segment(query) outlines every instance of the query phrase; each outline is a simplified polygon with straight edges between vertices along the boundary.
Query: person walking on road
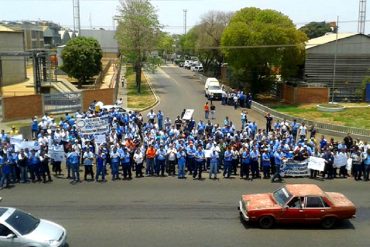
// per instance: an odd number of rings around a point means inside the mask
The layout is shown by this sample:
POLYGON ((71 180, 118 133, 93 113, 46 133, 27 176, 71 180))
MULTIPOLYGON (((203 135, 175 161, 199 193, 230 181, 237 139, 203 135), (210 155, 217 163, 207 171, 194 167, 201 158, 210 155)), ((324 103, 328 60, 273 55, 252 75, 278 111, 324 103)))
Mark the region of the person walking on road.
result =
POLYGON ((209 117, 210 108, 209 107, 209 106, 207 101, 204 106, 205 118, 206 119, 210 118, 209 117))
POLYGON ((218 168, 219 156, 218 152, 214 149, 212 150, 210 157, 210 166, 209 175, 209 179, 212 179, 212 175, 214 179, 217 179, 218 168))
POLYGON ((91 180, 94 180, 93 163, 94 158, 94 154, 91 152, 89 148, 87 148, 87 149, 83 156, 84 162, 84 180, 87 181, 87 175, 89 175, 91 176, 91 180))

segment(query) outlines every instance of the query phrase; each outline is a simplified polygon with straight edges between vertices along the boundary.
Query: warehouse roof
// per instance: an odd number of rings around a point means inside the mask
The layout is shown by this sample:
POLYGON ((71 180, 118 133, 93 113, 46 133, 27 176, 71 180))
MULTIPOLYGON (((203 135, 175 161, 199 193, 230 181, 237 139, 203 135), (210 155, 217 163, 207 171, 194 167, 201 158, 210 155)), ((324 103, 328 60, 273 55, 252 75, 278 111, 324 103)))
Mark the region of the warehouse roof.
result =
POLYGON ((14 32, 16 31, 3 25, 0 25, 0 32, 14 32))
MULTIPOLYGON (((326 44, 335 41, 337 37, 337 34, 333 33, 328 33, 323 36, 317 38, 311 39, 306 42, 306 49, 309 49, 317 46, 326 44)), ((358 35, 358 33, 338 33, 338 40, 344 39, 350 37, 358 35)))

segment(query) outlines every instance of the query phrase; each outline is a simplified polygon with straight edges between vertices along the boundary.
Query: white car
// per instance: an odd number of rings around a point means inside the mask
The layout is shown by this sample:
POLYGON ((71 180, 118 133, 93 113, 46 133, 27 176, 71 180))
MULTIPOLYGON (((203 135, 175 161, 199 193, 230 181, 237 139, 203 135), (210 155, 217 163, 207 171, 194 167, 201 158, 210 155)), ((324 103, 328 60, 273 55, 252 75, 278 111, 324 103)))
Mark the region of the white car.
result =
POLYGON ((66 245, 67 233, 63 227, 53 222, 46 220, 37 218, 25 212, 15 208, 0 207, 0 247, 9 247, 7 246, 18 247, 32 246, 39 247, 60 247, 66 245))

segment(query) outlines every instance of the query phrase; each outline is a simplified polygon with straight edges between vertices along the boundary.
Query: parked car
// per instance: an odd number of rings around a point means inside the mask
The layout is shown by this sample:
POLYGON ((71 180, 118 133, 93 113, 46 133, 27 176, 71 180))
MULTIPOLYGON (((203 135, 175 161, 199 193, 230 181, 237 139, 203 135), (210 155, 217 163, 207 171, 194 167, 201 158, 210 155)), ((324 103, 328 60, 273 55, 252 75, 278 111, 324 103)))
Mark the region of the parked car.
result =
POLYGON ((37 218, 25 212, 15 208, 0 207, 0 246, 27 246, 50 247, 66 246, 67 232, 63 227, 57 224, 47 220, 37 218))
POLYGON ((263 229, 271 228, 276 223, 301 223, 305 224, 312 223, 320 223, 323 228, 328 229, 334 227, 339 220, 349 219, 355 217, 356 209, 355 205, 346 197, 343 194, 334 192, 325 192, 316 185, 312 184, 289 184, 284 186, 272 193, 252 194, 243 195, 240 200, 238 209, 242 219, 247 222, 256 222, 263 229))
POLYGON ((189 69, 190 71, 191 66, 193 61, 191 60, 185 60, 184 67, 185 69, 189 69))

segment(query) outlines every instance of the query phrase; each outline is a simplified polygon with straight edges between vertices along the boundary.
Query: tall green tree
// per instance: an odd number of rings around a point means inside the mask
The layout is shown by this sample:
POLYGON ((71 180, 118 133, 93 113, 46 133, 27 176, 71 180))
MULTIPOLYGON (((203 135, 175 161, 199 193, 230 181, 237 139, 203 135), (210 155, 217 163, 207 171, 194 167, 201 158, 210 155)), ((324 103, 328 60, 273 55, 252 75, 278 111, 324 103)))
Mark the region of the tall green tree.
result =
POLYGON ((160 26, 155 8, 152 5, 148 0, 120 0, 120 18, 116 34, 116 38, 120 46, 121 52, 134 67, 136 75, 136 84, 138 93, 141 93, 141 76, 143 64, 146 56, 152 52, 157 44, 160 33, 160 26))
POLYGON ((102 51, 101 47, 99 43, 96 39, 92 38, 84 37, 77 37, 67 42, 65 47, 62 52, 61 56, 63 60, 63 66, 60 68, 70 76, 78 79, 78 87, 81 88, 83 84, 85 84, 87 79, 98 74, 102 69, 102 65, 101 61, 102 55, 102 51))
POLYGON ((324 35, 329 32, 336 32, 336 27, 332 27, 330 23, 324 22, 311 22, 301 27, 299 30, 305 33, 309 39, 311 39, 323 36, 324 35))
POLYGON ((273 79, 272 70, 277 67, 284 79, 295 75, 304 60, 305 50, 304 43, 307 39, 306 35, 297 29, 291 20, 286 16, 279 12, 272 10, 263 10, 256 8, 244 8, 235 13, 230 22, 223 33, 221 42, 226 59, 232 68, 233 72, 237 79, 248 83, 252 92, 255 93, 269 89, 273 79))
POLYGON ((168 33, 164 32, 161 32, 160 36, 159 34, 159 38, 157 48, 158 49, 162 56, 172 54, 175 50, 175 40, 173 36, 168 33))
POLYGON ((214 11, 210 11, 202 16, 200 24, 198 26, 198 36, 196 48, 198 49, 199 58, 203 64, 205 72, 207 72, 213 64, 215 68, 216 66, 215 76, 219 75, 221 70, 221 66, 224 61, 224 56, 222 52, 219 48, 221 45, 222 34, 229 23, 232 15, 232 13, 230 12, 214 11))

